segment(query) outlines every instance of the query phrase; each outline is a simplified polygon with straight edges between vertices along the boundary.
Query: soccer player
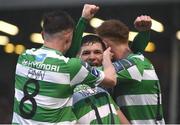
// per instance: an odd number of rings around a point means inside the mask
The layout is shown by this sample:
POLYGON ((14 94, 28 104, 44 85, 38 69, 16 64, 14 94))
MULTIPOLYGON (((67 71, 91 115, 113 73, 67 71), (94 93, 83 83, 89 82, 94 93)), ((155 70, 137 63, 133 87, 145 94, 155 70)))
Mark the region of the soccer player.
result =
POLYGON ((55 11, 46 14, 43 19, 43 29, 42 33, 44 41, 44 45, 40 48, 36 49, 34 48, 26 50, 23 54, 20 55, 16 66, 15 87, 14 110, 12 123, 27 124, 71 124, 76 123, 76 118, 72 110, 72 99, 73 89, 75 85, 84 83, 90 86, 95 86, 101 83, 106 86, 113 86, 116 84, 116 80, 115 71, 110 58, 111 53, 109 48, 105 51, 105 55, 103 60, 104 72, 100 71, 95 68, 91 68, 88 64, 76 58, 66 58, 63 54, 70 48, 73 32, 74 23, 72 19, 66 12, 60 11, 55 11))
MULTIPOLYGON (((112 48, 113 57, 115 61, 113 64, 115 67, 117 74, 117 78, 118 82, 116 86, 113 91, 114 97, 117 103, 122 111, 131 123, 132 124, 165 124, 164 122, 162 110, 161 97, 160 87, 159 80, 156 73, 152 63, 145 57, 140 53, 134 54, 128 45, 128 40, 129 28, 125 24, 118 20, 108 20, 103 22, 101 26, 96 29, 96 33, 101 37, 103 41, 107 46, 112 48)), ((148 21, 137 25, 148 28, 150 30, 151 25, 149 25, 151 21, 150 17, 143 16, 141 17, 148 21)), ((142 32, 145 29, 141 28, 142 32)), ((141 18, 137 18, 138 21, 141 18)))
MULTIPOLYGON (((79 125, 80 124, 129 124, 128 120, 126 118, 119 109, 117 105, 116 105, 111 97, 107 91, 100 87, 95 87, 93 88, 86 85, 77 85, 74 90, 73 99, 73 110, 78 120, 79 125)), ((79 57, 84 61, 88 62, 91 66, 101 66, 102 64, 103 56, 103 52, 104 52, 106 48, 104 44, 100 38, 98 36, 94 35, 88 35, 83 37, 82 41, 82 45, 79 54, 80 52, 79 57)))

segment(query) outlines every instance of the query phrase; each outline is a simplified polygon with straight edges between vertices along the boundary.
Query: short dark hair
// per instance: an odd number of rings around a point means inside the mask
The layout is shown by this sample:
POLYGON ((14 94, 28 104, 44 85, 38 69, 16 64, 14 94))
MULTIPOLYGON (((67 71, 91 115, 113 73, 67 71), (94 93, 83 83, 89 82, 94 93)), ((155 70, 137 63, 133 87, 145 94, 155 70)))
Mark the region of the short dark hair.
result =
POLYGON ((55 11, 54 11, 44 14, 43 19, 43 30, 45 33, 52 34, 63 31, 63 30, 72 29, 74 28, 74 21, 71 16, 67 13, 63 11, 59 10, 55 11))
POLYGON ((95 30, 97 34, 101 37, 110 37, 114 39, 115 39, 122 41, 126 41, 124 42, 128 41, 129 33, 129 29, 124 23, 119 20, 111 19, 112 20, 108 20, 104 22, 95 30))
POLYGON ((105 44, 103 43, 101 38, 99 36, 95 35, 87 35, 83 37, 82 40, 81 46, 84 44, 88 44, 92 43, 92 44, 96 43, 100 43, 102 46, 103 50, 107 49, 106 48, 105 44))

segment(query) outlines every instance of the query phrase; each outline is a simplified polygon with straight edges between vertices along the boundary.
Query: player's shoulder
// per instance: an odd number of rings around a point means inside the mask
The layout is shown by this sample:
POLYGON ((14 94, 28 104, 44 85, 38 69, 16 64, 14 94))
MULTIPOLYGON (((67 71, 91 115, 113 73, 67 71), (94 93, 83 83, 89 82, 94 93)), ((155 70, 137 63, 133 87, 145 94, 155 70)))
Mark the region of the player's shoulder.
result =
POLYGON ((133 54, 129 54, 127 58, 129 60, 135 60, 144 61, 145 59, 144 55, 141 53, 135 54, 131 53, 133 54))
POLYGON ((27 49, 23 51, 23 53, 19 56, 32 55, 33 55, 33 52, 37 50, 36 48, 30 48, 32 49, 27 49))
POLYGON ((67 65, 68 65, 75 68, 80 67, 84 65, 85 66, 87 64, 80 59, 78 58, 69 58, 68 63, 67 61, 67 65))
POLYGON ((67 64, 68 66, 74 69, 80 69, 87 70, 91 72, 97 72, 96 68, 92 67, 86 62, 85 62, 82 60, 78 58, 70 58, 67 64))
POLYGON ((82 62, 81 61, 81 59, 77 58, 69 58, 68 63, 70 64, 74 64, 82 62))
POLYGON ((137 65, 143 65, 147 63, 151 63, 150 62, 142 53, 137 53, 139 54, 131 54, 126 58, 129 60, 133 62, 137 65))
POLYGON ((131 59, 133 63, 134 62, 135 65, 142 68, 143 67, 147 69, 151 69, 153 66, 152 62, 142 54, 133 54, 129 57, 130 61, 131 59))
POLYGON ((32 56, 33 55, 33 51, 37 50, 34 48, 30 48, 32 49, 27 49, 22 52, 19 56, 19 58, 26 58, 28 56, 32 56))

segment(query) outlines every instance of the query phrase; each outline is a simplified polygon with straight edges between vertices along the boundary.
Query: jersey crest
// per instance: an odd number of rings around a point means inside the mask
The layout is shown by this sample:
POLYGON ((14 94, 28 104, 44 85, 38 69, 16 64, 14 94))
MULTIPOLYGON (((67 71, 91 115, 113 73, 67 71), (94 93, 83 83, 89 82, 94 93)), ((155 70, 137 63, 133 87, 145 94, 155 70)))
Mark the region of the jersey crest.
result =
POLYGON ((35 58, 37 62, 43 62, 47 55, 45 54, 38 54, 40 55, 36 55, 35 58))

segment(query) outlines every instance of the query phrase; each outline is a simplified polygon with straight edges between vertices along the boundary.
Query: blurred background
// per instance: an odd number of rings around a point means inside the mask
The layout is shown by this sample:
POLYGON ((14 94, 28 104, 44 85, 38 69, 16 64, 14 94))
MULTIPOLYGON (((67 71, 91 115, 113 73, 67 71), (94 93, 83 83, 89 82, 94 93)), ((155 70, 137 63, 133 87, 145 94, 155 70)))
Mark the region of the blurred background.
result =
POLYGON ((180 0, 0 0, 0 123, 10 123, 12 116, 12 110, 14 91, 14 82, 15 68, 18 57, 25 49, 42 46, 42 39, 39 33, 41 32, 42 17, 43 13, 53 10, 59 9, 67 11, 73 18, 77 22, 81 14, 84 3, 91 3, 100 6, 100 11, 96 14, 94 19, 91 20, 86 29, 86 33, 92 33, 95 27, 99 26, 104 20, 111 19, 119 19, 129 26, 131 31, 129 40, 132 41, 137 32, 133 26, 133 23, 136 17, 140 15, 150 15, 153 19, 153 23, 151 33, 151 39, 146 49, 145 55, 152 61, 155 67, 161 83, 163 101, 164 116, 166 123, 180 123, 180 108, 178 95, 180 95, 179 87, 180 79, 180 16, 180 0))

